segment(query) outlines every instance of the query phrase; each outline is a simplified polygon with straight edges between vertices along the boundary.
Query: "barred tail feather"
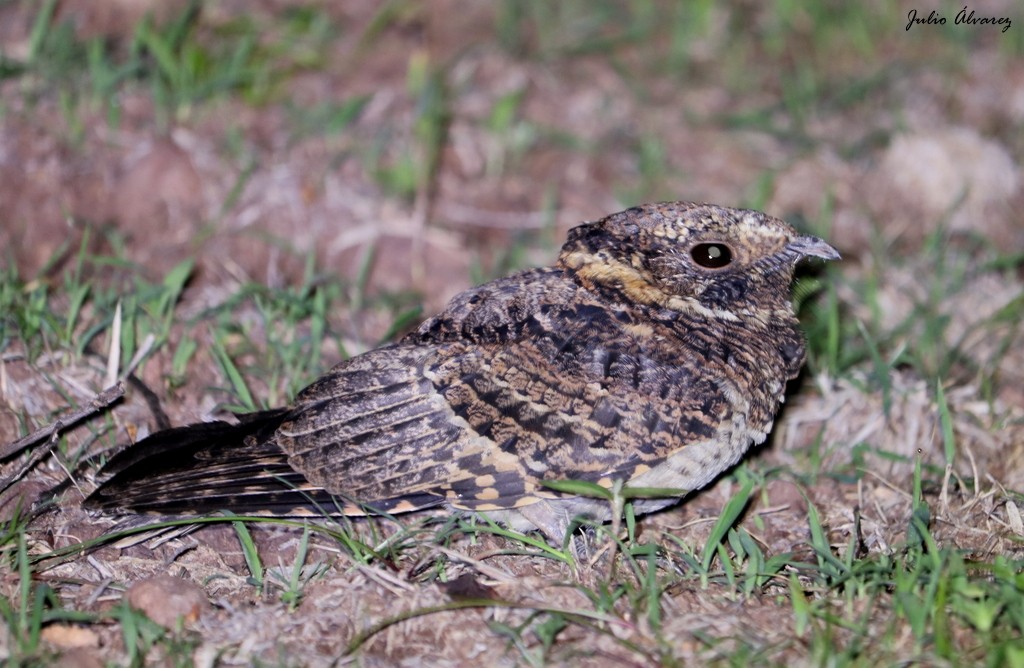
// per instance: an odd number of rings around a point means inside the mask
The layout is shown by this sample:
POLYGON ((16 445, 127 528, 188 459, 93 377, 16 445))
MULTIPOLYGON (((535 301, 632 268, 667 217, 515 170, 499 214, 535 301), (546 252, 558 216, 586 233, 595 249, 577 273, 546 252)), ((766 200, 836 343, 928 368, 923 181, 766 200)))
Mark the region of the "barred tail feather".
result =
POLYGON ((158 432, 119 453, 101 470, 100 476, 110 476, 85 502, 86 507, 108 511, 136 511, 175 514, 193 514, 224 509, 236 512, 268 512, 274 514, 290 514, 294 511, 322 504, 330 509, 334 507, 333 497, 322 489, 312 485, 288 464, 287 456, 277 445, 273 432, 290 416, 287 408, 240 416, 238 425, 221 421, 196 424, 158 432))

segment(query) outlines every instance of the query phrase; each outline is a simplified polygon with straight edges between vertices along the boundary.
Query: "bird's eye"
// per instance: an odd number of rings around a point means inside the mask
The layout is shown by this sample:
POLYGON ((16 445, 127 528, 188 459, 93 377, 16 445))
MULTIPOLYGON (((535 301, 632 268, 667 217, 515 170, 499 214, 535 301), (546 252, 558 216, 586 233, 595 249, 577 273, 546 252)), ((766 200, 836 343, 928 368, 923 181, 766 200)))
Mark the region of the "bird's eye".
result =
POLYGON ((716 269, 724 267, 732 262, 733 256, 729 247, 721 243, 701 243, 694 246, 690 252, 692 257, 697 264, 702 267, 712 269, 716 269))

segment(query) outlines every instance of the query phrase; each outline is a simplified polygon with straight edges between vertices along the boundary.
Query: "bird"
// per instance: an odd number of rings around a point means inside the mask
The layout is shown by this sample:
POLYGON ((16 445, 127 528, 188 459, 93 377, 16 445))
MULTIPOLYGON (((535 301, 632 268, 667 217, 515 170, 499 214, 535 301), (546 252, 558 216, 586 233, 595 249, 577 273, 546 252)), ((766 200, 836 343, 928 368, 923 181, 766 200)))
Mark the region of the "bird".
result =
POLYGON ((108 513, 187 516, 224 511, 291 516, 314 514, 355 516, 436 509, 481 514, 520 532, 539 530, 552 543, 562 542, 581 521, 609 522, 616 511, 607 499, 570 486, 584 482, 603 488, 656 490, 633 503, 637 515, 666 508, 734 466, 753 445, 765 442, 788 385, 805 362, 806 343, 791 302, 790 289, 796 265, 807 258, 840 259, 834 247, 762 212, 693 202, 663 202, 638 206, 571 228, 554 264, 515 273, 459 293, 438 313, 399 340, 342 361, 297 394, 289 406, 159 431, 115 454, 99 472, 103 482, 85 501, 86 507, 108 513))

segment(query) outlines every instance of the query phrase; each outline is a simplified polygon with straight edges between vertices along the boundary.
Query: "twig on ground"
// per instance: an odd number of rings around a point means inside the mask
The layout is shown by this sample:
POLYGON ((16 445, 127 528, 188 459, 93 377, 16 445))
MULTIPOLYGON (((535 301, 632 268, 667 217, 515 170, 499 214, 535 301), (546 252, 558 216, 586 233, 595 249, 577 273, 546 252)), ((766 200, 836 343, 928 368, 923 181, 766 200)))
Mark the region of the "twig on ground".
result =
POLYGON ((104 410, 123 396, 125 390, 123 382, 118 383, 102 391, 86 405, 61 417, 49 424, 18 440, 0 448, 0 460, 4 460, 25 450, 44 440, 50 440, 50 448, 41 449, 32 455, 27 462, 0 484, 0 493, 4 492, 42 459, 50 453, 61 433, 93 414, 104 410))

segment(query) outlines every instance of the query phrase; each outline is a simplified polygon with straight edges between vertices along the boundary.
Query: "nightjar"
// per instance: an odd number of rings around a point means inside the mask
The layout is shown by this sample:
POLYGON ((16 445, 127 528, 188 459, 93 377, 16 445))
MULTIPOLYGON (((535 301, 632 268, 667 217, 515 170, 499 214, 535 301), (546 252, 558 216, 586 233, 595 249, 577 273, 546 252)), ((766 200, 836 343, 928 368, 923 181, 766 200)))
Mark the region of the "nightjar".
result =
POLYGON ((641 205, 571 229, 555 265, 521 272, 465 291, 404 339, 342 362, 298 394, 288 407, 240 416, 237 423, 213 422, 160 431, 119 453, 102 471, 110 476, 86 502, 102 510, 185 515, 225 510, 286 515, 396 513, 435 507, 483 513, 520 530, 539 529, 552 541, 561 541, 575 516, 607 522, 612 508, 606 500, 557 492, 545 483, 572 480, 670 490, 668 498, 646 498, 633 503, 638 512, 655 511, 704 486, 767 437, 788 380, 796 376, 805 358, 805 343, 788 296, 795 265, 804 258, 838 259, 839 253, 817 237, 800 235, 784 222, 755 211, 684 202, 641 205))

